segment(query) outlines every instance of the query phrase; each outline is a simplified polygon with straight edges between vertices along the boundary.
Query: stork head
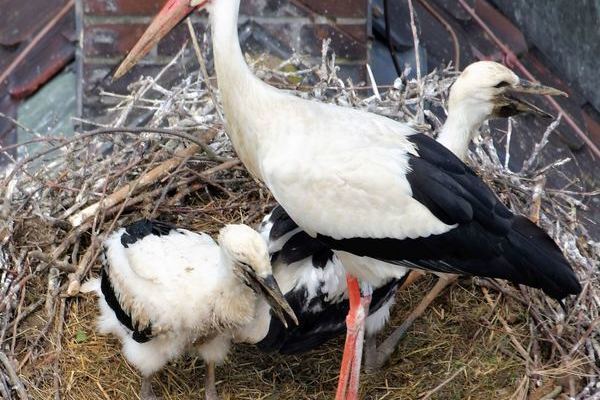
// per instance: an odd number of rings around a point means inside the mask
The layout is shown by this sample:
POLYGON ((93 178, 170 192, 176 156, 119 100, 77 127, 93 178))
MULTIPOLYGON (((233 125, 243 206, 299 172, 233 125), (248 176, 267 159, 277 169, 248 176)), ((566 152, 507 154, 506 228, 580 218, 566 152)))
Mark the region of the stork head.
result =
POLYGON ((281 291, 273 275, 266 243, 258 232, 246 225, 237 224, 235 225, 227 225, 221 229, 218 240, 222 252, 232 264, 236 275, 258 295, 264 297, 271 307, 273 311, 287 328, 287 322, 286 315, 298 325, 297 318, 281 291))
POLYGON ((463 113, 467 113, 479 123, 491 117, 507 117, 522 113, 529 113, 546 117, 551 116, 525 100, 519 99, 516 95, 525 93, 541 95, 565 95, 567 94, 557 89, 522 79, 504 65, 490 61, 480 61, 471 64, 463 71, 451 88, 448 107, 449 113, 455 110, 463 113))

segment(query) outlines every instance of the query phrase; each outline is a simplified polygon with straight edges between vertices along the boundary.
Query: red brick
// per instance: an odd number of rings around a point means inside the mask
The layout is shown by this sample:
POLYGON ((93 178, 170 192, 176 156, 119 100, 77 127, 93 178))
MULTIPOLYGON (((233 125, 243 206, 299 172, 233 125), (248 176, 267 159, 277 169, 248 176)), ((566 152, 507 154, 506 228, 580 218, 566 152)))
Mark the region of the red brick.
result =
POLYGON ((146 28, 146 24, 98 24, 84 27, 83 45, 85 57, 115 57, 124 55, 130 50, 141 36, 146 28))
POLYGON ((106 16, 110 15, 119 16, 125 15, 148 16, 156 14, 160 9, 166 0, 83 0, 83 5, 84 13, 88 15, 102 15, 106 16))

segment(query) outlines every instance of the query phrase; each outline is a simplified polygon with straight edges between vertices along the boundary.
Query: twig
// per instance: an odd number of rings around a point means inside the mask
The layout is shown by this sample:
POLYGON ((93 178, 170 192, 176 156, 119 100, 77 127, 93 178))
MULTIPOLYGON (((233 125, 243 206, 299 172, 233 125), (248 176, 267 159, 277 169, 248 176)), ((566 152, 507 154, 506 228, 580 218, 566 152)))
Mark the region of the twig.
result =
POLYGON ((557 119, 550 124, 547 128, 543 135, 541 140, 535 146, 529 158, 525 161, 521 170, 521 174, 525 174, 531 170, 535 163, 541 151, 546 145, 548 141, 550 135, 558 126, 562 118, 562 114, 557 117, 557 119))
POLYGON ((511 117, 510 116, 507 120, 507 132, 506 139, 505 152, 504 169, 510 172, 509 168, 510 154, 510 150, 512 135, 512 130, 513 126, 511 117))
POLYGON ((366 64, 369 80, 371 82, 371 86, 374 94, 377 99, 381 100, 381 96, 377 87, 377 84, 374 77, 372 70, 369 64, 366 64))
POLYGON ((110 208, 124 200, 128 196, 132 194, 132 190, 138 191, 156 182, 178 166, 182 162, 190 157, 199 151, 200 147, 195 144, 176 153, 173 158, 169 159, 134 181, 127 184, 116 191, 104 199, 90 206, 68 218, 69 223, 74 227, 78 227, 89 218, 96 214, 98 210, 110 208))
POLYGON ((423 111, 424 109, 423 86, 421 78, 421 67, 419 49, 419 39, 417 30, 415 22, 415 14, 413 5, 412 0, 407 0, 409 8, 410 16, 410 22, 413 39, 415 56, 416 71, 418 91, 419 105, 417 109, 417 123, 424 123, 424 116, 423 111))
POLYGON ((4 180, 3 185, 8 185, 16 173, 25 165, 33 161, 76 142, 99 135, 110 135, 118 133, 131 134, 154 133, 164 134, 182 138, 191 142, 202 148, 207 145, 194 136, 168 129, 160 128, 103 128, 76 135, 70 139, 66 140, 59 144, 47 150, 43 151, 19 161, 17 165, 13 169, 4 180))
POLYGON ((530 209, 530 214, 529 218, 533 223, 538 224, 540 217, 541 202, 542 198, 543 190, 545 185, 546 179, 545 175, 540 175, 535 178, 535 184, 532 197, 532 201, 530 209))
POLYGON ((0 361, 4 367, 7 372, 10 379, 21 400, 28 400, 28 396, 24 386, 19 377, 15 369, 13 364, 4 352, 0 351, 0 361))
POLYGON ((197 36, 192 23, 191 18, 187 17, 186 21, 192 42, 195 53, 198 60, 201 72, 208 92, 212 100, 217 114, 219 118, 219 120, 224 121, 224 118, 220 110, 216 95, 211 85, 208 72, 207 71, 206 63, 199 45, 197 40, 197 36))
POLYGON ((466 368, 466 366, 463 366, 452 374, 452 375, 437 386, 433 389, 431 390, 421 397, 421 400, 426 400, 430 398, 437 392, 450 382, 458 375, 463 372, 466 368))
POLYGON ((58 314, 56 318, 58 320, 55 325, 56 331, 54 336, 55 354, 55 359, 53 364, 54 376, 54 388, 55 392, 54 397, 55 400, 60 400, 61 398, 60 392, 61 384, 61 377, 59 363, 62 350, 62 341, 64 321, 65 309, 66 303, 66 299, 62 298, 60 300, 60 305, 58 314))
POLYGON ((65 261, 60 261, 54 258, 50 255, 44 253, 38 250, 34 250, 29 253, 29 257, 30 256, 36 259, 52 265, 53 267, 58 269, 64 272, 69 272, 67 273, 75 272, 76 268, 71 264, 65 261))
MULTIPOLYGON (((506 331, 509 335, 511 341, 517 350, 521 355, 526 362, 533 363, 528 353, 514 336, 514 333, 504 318, 498 313, 496 315, 498 319, 501 323, 506 331)), ((490 297, 487 288, 481 286, 481 289, 484 294, 486 300, 491 307, 493 307, 494 303, 490 297)))

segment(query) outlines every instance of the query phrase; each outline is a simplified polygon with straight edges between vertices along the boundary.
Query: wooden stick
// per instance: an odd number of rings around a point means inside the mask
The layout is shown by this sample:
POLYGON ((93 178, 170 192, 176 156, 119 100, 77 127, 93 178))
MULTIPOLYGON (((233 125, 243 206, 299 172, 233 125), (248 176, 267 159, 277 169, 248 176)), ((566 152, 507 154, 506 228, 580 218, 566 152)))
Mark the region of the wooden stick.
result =
POLYGON ((200 68, 201 73, 203 77, 206 87, 207 91, 208 91, 220 121, 224 121, 224 118, 219 108, 219 105, 215 94, 211 84, 209 75, 207 71, 206 63, 199 45, 197 40, 197 36, 190 18, 188 17, 186 21, 193 46, 200 68))
POLYGON ((452 381, 455 377, 466 369, 466 366, 463 366, 452 374, 452 375, 437 386, 433 389, 428 392, 421 397, 421 400, 426 400, 430 398, 433 395, 441 389, 447 384, 452 381))
POLYGON ((541 204, 542 197, 543 191, 546 181, 545 175, 541 175, 535 178, 535 184, 533 193, 532 198, 532 204, 530 210, 530 219, 533 223, 538 224, 540 216, 541 204))
POLYGON ((4 367, 7 372, 10 379, 21 400, 28 400, 29 398, 26 391, 24 386, 19 377, 15 369, 13 363, 9 359, 5 353, 0 351, 0 362, 4 367))
MULTIPOLYGON (((98 253, 98 246, 91 245, 86 252, 79 263, 77 268, 73 273, 69 274, 69 282, 66 294, 73 297, 79 293, 81 284, 81 279, 87 271, 87 267, 96 257, 98 253)), ((149 196, 152 197, 162 192, 162 188, 158 188, 148 193, 142 193, 134 197, 127 196, 127 192, 123 199, 124 203, 120 206, 116 202, 108 209, 104 209, 105 216, 111 215, 119 211, 122 211, 125 207, 133 205, 141 202, 149 196)), ((200 174, 206 177, 220 171, 226 170, 241 164, 239 159, 232 159, 204 171, 200 174)), ((74 231, 80 231, 84 227, 88 229, 91 227, 91 219, 74 231)), ((122 188, 113 194, 122 192, 122 188)), ((102 208, 97 208, 98 212, 102 208)), ((61 254, 54 254, 58 256, 61 254)))
POLYGON ((123 201, 127 197, 136 192, 158 181, 179 165, 183 161, 194 155, 200 150, 200 146, 196 145, 192 145, 176 153, 174 157, 165 161, 147 173, 141 176, 137 179, 125 185, 113 193, 102 200, 90 206, 68 218, 68 220, 73 227, 78 227, 94 215, 101 209, 105 209, 110 208, 123 201))
POLYGON ((64 272, 69 272, 67 273, 75 272, 76 268, 71 264, 65 261, 60 261, 56 259, 51 255, 49 255, 37 250, 29 252, 29 256, 49 264, 52 264, 53 267, 64 272))

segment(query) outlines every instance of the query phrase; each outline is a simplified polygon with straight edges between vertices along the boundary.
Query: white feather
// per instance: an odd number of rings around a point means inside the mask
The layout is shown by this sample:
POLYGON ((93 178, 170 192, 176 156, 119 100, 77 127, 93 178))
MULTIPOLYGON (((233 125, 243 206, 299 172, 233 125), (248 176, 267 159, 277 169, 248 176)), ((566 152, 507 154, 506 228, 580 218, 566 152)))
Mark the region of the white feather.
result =
POLYGON ((205 361, 221 363, 228 353, 231 339, 230 331, 249 322, 254 316, 258 298, 254 291, 247 286, 233 270, 232 254, 249 262, 258 274, 270 273, 266 246, 258 234, 247 226, 231 225, 222 229, 220 239, 223 248, 219 247, 210 236, 181 229, 173 229, 163 235, 149 234, 143 237, 131 236, 124 227, 110 235, 104 243, 104 260, 106 273, 120 305, 131 317, 134 325, 142 329, 151 324, 151 339, 143 344, 133 340, 132 332, 119 321, 103 296, 99 279, 92 279, 83 285, 83 290, 95 292, 99 298, 100 315, 98 319, 98 330, 102 333, 112 333, 121 340, 125 357, 145 376, 154 373, 166 363, 190 351, 200 354, 205 361))

